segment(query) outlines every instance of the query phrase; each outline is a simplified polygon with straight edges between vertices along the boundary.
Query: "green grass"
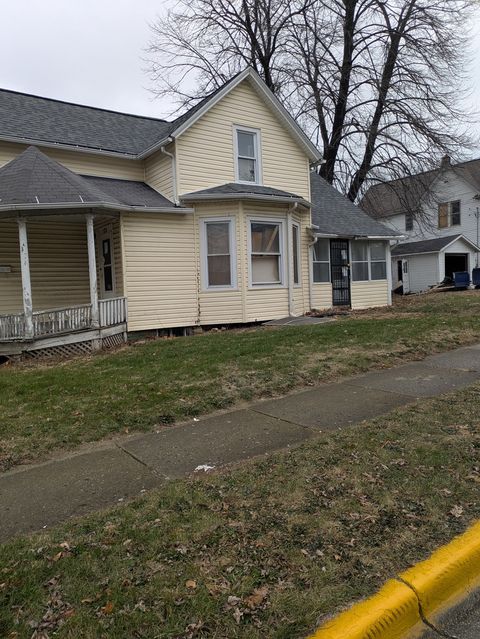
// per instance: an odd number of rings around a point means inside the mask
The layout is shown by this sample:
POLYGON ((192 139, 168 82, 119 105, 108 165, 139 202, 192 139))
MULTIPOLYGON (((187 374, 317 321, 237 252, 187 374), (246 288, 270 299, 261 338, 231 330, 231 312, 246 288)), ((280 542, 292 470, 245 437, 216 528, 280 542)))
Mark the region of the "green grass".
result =
POLYGON ((208 476, 172 482, 144 497, 101 514, 74 521, 48 532, 13 541, 0 547, 0 636, 21 639, 45 635, 66 638, 197 638, 290 639, 304 637, 322 618, 375 591, 384 581, 424 557, 480 517, 480 383, 462 391, 400 409, 387 416, 317 438, 293 450, 208 476))
POLYGON ((231 331, 171 340, 160 340, 129 346, 115 353, 104 354, 65 363, 26 367, 5 366, 0 369, 0 469, 4 470, 18 463, 40 459, 55 450, 70 448, 123 432, 146 431, 262 397, 278 395, 302 386, 311 385, 374 368, 387 366, 477 340, 480 333, 480 292, 459 294, 439 294, 406 299, 393 308, 360 313, 327 325, 231 331))

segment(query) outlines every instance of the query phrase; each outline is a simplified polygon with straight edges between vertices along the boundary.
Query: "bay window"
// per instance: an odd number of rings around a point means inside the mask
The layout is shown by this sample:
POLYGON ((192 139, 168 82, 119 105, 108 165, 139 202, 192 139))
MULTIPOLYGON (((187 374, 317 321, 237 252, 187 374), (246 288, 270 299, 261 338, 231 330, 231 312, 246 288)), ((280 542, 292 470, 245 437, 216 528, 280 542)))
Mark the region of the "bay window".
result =
POLYGON ((293 274, 294 285, 300 285, 300 232, 299 225, 294 223, 292 226, 292 240, 293 274))
POLYGON ((251 281, 252 285, 279 285, 283 284, 282 235, 282 224, 279 222, 272 222, 250 221, 250 247, 251 281))
POLYGON ((233 221, 229 219, 203 221, 203 236, 202 241, 204 258, 203 263, 204 281, 207 288, 230 288, 235 286, 234 264, 233 253, 233 221))

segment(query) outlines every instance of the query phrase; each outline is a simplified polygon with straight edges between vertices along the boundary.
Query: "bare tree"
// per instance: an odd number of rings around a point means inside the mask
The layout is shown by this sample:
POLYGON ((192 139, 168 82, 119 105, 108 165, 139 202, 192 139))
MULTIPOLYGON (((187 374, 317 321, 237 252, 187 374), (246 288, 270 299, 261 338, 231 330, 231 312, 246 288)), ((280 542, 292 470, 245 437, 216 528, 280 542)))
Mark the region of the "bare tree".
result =
POLYGON ((465 110, 466 67, 468 46, 468 17, 474 12, 475 0, 292 0, 182 0, 180 8, 159 19, 153 27, 154 38, 149 48, 152 76, 158 94, 176 96, 184 106, 209 93, 247 65, 252 66, 290 109, 322 149, 325 161, 320 173, 329 181, 340 187, 351 200, 357 200, 370 184, 431 168, 444 153, 457 157, 473 142, 462 127, 468 119, 465 110), (197 92, 189 90, 189 75, 194 75, 199 84, 197 92))

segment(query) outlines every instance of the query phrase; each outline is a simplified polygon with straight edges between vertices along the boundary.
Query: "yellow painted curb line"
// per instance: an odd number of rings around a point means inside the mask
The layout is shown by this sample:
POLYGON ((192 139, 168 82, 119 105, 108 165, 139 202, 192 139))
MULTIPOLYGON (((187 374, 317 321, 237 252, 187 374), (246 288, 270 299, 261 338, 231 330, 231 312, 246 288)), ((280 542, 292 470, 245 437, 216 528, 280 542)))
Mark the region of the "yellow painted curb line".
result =
POLYGON ((430 558, 416 565, 399 575, 399 580, 393 579, 387 582, 379 592, 370 598, 357 604, 337 617, 327 622, 312 635, 309 639, 402 639, 417 633, 420 628, 425 628, 422 622, 421 613, 430 620, 448 605, 467 594, 480 584, 480 521, 463 534, 433 553, 430 558))

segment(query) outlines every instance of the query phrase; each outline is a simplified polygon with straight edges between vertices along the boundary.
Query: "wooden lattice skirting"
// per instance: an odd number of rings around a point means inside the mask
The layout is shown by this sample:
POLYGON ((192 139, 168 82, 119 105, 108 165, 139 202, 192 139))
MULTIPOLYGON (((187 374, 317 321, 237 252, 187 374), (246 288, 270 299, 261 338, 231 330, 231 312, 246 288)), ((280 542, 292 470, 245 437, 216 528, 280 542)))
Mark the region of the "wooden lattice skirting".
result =
POLYGON ((83 342, 68 344, 53 346, 35 350, 24 352, 24 357, 34 359, 45 358, 67 358, 82 355, 90 354, 93 350, 92 340, 91 341, 83 342))

